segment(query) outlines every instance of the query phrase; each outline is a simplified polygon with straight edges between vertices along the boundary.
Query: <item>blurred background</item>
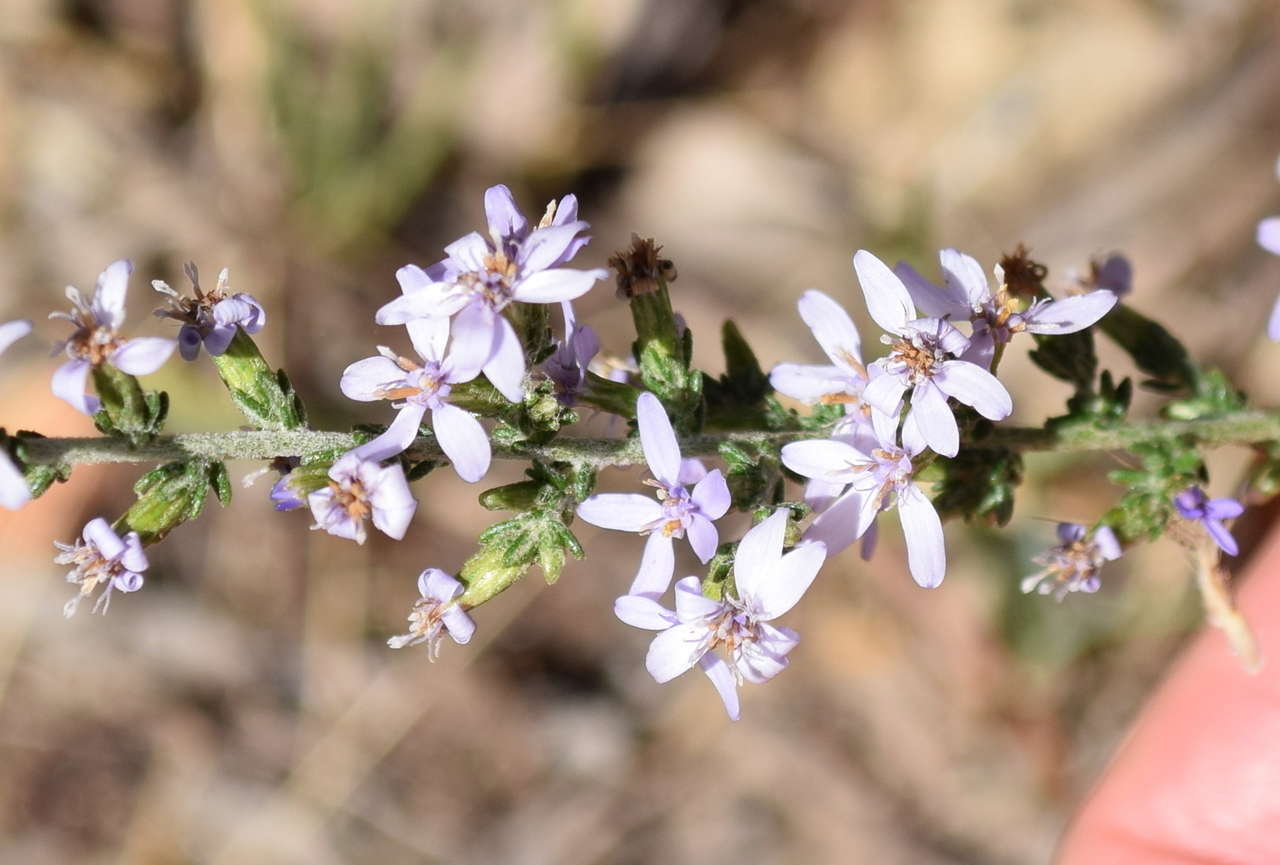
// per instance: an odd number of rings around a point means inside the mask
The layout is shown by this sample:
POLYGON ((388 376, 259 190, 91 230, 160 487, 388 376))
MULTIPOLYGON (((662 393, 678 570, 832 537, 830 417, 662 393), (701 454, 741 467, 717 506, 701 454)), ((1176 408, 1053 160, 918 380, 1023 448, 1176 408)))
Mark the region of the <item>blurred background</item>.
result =
MULTIPOLYGON (((637 0, 346 2, 339 0, 4 0, 0 35, 0 318, 33 317, 39 336, 18 344, 0 364, 0 423, 56 435, 90 434, 91 425, 47 392, 64 284, 87 288, 109 260, 133 258, 130 333, 169 333, 148 280, 180 282, 185 259, 259 297, 270 317, 258 344, 292 375, 318 427, 386 419, 385 407, 348 404, 336 389, 341 369, 393 335, 372 323, 373 310, 396 293, 395 268, 439 259, 442 245, 482 223, 483 188, 504 181, 534 216, 551 197, 575 191, 596 238, 576 263, 597 267, 635 231, 658 238, 680 270, 674 300, 694 331, 699 363, 718 372, 717 327, 732 313, 765 364, 821 357, 793 307, 800 290, 817 286, 862 312, 849 254, 860 246, 935 274, 938 247, 959 246, 987 264, 1026 241, 1060 290, 1097 255, 1122 248, 1136 266, 1135 307, 1158 316, 1265 405, 1280 402, 1279 349, 1261 338, 1280 265, 1253 244, 1255 221, 1280 209, 1280 56, 1276 5, 1260 0, 1043 0, 904 2, 637 0)), ((373 534, 365 548, 310 531, 306 514, 274 514, 259 483, 155 547, 145 591, 116 599, 108 616, 59 616, 71 588, 51 561, 52 539, 72 540, 89 516, 122 512, 137 468, 86 468, 19 513, 0 512, 0 859, 6 862, 289 863, 1023 863, 1043 860, 1143 699, 1201 618, 1186 560, 1170 543, 1140 549, 1108 571, 1102 592, 1056 602, 1016 592, 1057 518, 1090 521, 1111 503, 1113 458, 1072 459, 1029 457, 1029 480, 1008 531, 950 525, 947 583, 926 594, 908 578, 896 525, 870 565, 849 553, 834 561, 786 622, 804 635, 790 669, 766 687, 746 687, 742 722, 728 723, 712 687, 696 673, 659 688, 641 665, 649 636, 614 620, 610 603, 632 578, 642 541, 577 524, 590 556, 548 589, 536 575, 477 612, 478 639, 430 664, 423 649, 392 652, 423 566, 457 569, 493 515, 447 470, 420 484, 417 521, 401 544, 373 534)), ((173 362, 146 383, 172 392, 174 430, 231 429, 241 423, 209 365, 173 362)), ((1034 373, 1022 347, 1002 366, 1024 423, 1059 412, 1067 389, 1034 373)), ((579 307, 614 352, 626 351, 628 312, 602 284, 579 307)), ((1230 494, 1243 457, 1215 454, 1213 494, 1230 494)), ((620 470, 604 486, 636 481, 620 470)))

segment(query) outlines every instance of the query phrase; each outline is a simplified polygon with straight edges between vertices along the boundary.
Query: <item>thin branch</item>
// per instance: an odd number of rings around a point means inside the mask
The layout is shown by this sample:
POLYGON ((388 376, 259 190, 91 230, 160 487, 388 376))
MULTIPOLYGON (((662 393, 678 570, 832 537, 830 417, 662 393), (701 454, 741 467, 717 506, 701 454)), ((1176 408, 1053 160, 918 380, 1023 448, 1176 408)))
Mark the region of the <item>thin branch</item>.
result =
MULTIPOLYGON (((121 438, 23 438, 23 454, 30 464, 69 465, 174 461, 196 457, 221 460, 269 460, 276 457, 305 456, 355 447, 355 438, 349 433, 326 431, 235 431, 179 434, 136 446, 121 438)), ((1080 426, 1056 430, 1017 427, 993 429, 983 438, 966 442, 969 447, 1002 448, 1025 452, 1079 452, 1127 449, 1142 443, 1185 437, 1209 446, 1256 443, 1280 439, 1280 411, 1242 411, 1211 418, 1183 421, 1142 421, 1101 429, 1080 426)), ((595 468, 643 463, 643 455, 637 440, 563 437, 546 444, 494 445, 494 457, 504 459, 559 461, 595 468)), ((819 435, 813 432, 736 431, 696 435, 682 440, 681 449, 685 455, 713 456, 725 441, 776 446, 819 435)), ((443 456, 433 438, 423 436, 413 446, 409 454, 417 459, 443 456)))

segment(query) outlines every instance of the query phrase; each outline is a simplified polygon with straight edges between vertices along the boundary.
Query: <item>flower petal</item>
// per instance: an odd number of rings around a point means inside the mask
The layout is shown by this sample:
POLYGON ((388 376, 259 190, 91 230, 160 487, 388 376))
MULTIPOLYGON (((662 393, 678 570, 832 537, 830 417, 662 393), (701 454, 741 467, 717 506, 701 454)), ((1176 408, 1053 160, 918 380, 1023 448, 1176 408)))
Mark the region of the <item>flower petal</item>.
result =
POLYGON ((432 429, 441 448, 452 463, 457 474, 466 482, 473 483, 482 479, 489 469, 492 455, 488 435, 477 419, 470 413, 449 403, 442 403, 432 410, 432 429))
POLYGON ((653 532, 648 536, 638 570, 628 591, 629 594, 657 598, 666 592, 674 575, 675 564, 674 543, 671 537, 659 532, 653 532))
POLYGON ((430 283, 423 288, 403 295, 381 306, 375 315, 375 322, 381 325, 402 325, 416 318, 450 316, 462 309, 469 301, 468 295, 447 283, 430 283))
POLYGON ((398 269, 395 276, 403 294, 407 295, 430 287, 435 283, 421 267, 415 264, 409 264, 398 269))
POLYGON ((815 514, 821 513, 830 507, 843 491, 847 485, 842 483, 832 483, 815 479, 809 479, 805 486, 803 495, 805 503, 812 509, 815 514))
POLYGON ((413 319, 405 323, 406 330, 416 352, 425 362, 440 362, 444 357, 450 334, 451 318, 436 316, 413 319))
POLYGON ((369 499, 372 509, 372 522, 378 529, 391 538, 398 540, 403 538, 416 510, 417 502, 413 496, 401 467, 397 462, 383 468, 379 474, 376 489, 370 494, 369 499))
POLYGON ((1206 505, 1206 515, 1214 519, 1232 519, 1240 516, 1244 511, 1244 506, 1237 500, 1230 498, 1219 498, 1208 501, 1206 505))
POLYGON ((118 329, 125 320, 125 302, 128 280, 132 270, 132 263, 126 259, 113 262, 98 276, 91 308, 97 320, 113 329, 118 329))
POLYGON ((586 498, 577 508, 578 517, 591 524, 602 528, 619 531, 638 532, 646 530, 663 517, 663 506, 651 497, 634 493, 599 493, 586 498))
POLYGON ((685 458, 681 460, 681 466, 677 478, 678 483, 686 486, 695 485, 704 479, 708 473, 706 468, 702 461, 696 458, 685 458))
POLYGON ((939 255, 944 281, 952 296, 959 298, 965 298, 970 309, 981 307, 992 299, 991 287, 985 272, 980 264, 974 258, 955 249, 943 249, 939 255))
POLYGON ((549 303, 576 299, 591 289, 596 282, 606 278, 608 273, 605 269, 581 270, 562 268, 553 268, 535 272, 520 280, 513 288, 512 293, 516 300, 532 303, 549 303))
POLYGON ((463 272, 480 272, 486 270, 484 260, 491 254, 492 247, 479 232, 472 231, 466 235, 445 246, 445 251, 449 258, 453 259, 458 268, 463 272))
POLYGON ((950 360, 942 363, 933 376, 933 381, 943 392, 972 407, 981 415, 991 420, 1002 420, 1012 413, 1012 399, 1004 385, 988 371, 972 363, 959 360, 950 360))
POLYGON ((623 622, 634 627, 650 630, 664 630, 679 623, 675 614, 663 606, 653 597, 633 595, 623 595, 616 599, 614 605, 615 616, 623 622))
POLYGON ((1217 519, 1209 518, 1202 521, 1206 529, 1215 542, 1227 555, 1234 556, 1238 555, 1238 546, 1234 538, 1227 528, 1217 519))
POLYGON ((861 394, 863 401, 890 418, 894 418, 898 416, 903 395, 907 388, 904 382, 899 376, 887 373, 873 375, 861 394))
POLYGON ((104 558, 111 560, 121 556, 125 550, 125 545, 123 541, 103 518, 95 517, 86 524, 83 530, 83 537, 86 542, 92 544, 104 558))
MULTIPOLYGON (((954 457, 959 449, 958 427, 953 413, 942 390, 931 379, 919 383, 914 389, 908 421, 916 424, 920 435, 929 447, 942 456, 954 457)), ((966 365, 975 368, 971 363, 966 365)))
POLYGON ((566 254, 576 235, 588 227, 587 223, 578 221, 536 229, 520 246, 518 261, 524 272, 531 274, 552 267, 566 259, 566 254))
POLYGON ((868 462, 868 458, 848 443, 831 439, 811 439, 786 444, 781 451, 781 460, 788 469, 803 476, 832 484, 847 485, 863 471, 855 465, 868 462))
POLYGON ((32 323, 28 320, 14 320, 0 324, 0 354, 4 353, 13 343, 25 336, 32 330, 32 323))
POLYGON ((721 699, 730 720, 736 721, 740 719, 740 705, 736 678, 724 659, 714 654, 703 654, 698 660, 698 664, 716 689, 721 699))
POLYGON ((1103 558, 1109 561, 1113 561, 1121 557, 1123 550, 1116 536, 1111 528, 1107 526, 1102 526, 1095 530, 1093 537, 1093 543, 1103 558))
POLYGON ((475 378, 494 355, 496 341, 499 335, 495 315, 491 309, 480 304, 471 304, 466 307, 453 319, 450 344, 447 358, 448 372, 447 378, 450 383, 461 383, 475 378))
POLYGON ((731 504, 731 494, 722 473, 718 468, 705 475, 695 486, 691 494, 691 499, 698 507, 700 511, 713 521, 722 517, 728 510, 731 504))
POLYGON ((860 558, 864 561, 871 561, 878 543, 879 531, 879 527, 877 523, 873 521, 867 528, 862 536, 859 553, 860 558))
POLYGON ((834 555, 848 547, 858 539, 861 533, 860 517, 864 509, 864 494, 856 490, 848 490, 816 518, 803 535, 803 540, 820 542, 826 546, 829 555, 834 555))
POLYGON ((456 578, 447 572, 437 568, 427 568, 422 571, 417 580, 417 587, 420 593, 421 597, 441 603, 447 602, 462 594, 465 588, 456 578))
POLYGON ((901 279, 914 303, 923 315, 934 317, 945 317, 949 316, 961 319, 969 318, 971 311, 968 304, 967 295, 962 291, 957 295, 951 285, 939 287, 924 277, 910 265, 905 262, 898 262, 893 269, 895 274, 901 279))
POLYGON ((667 414, 660 401, 652 393, 644 392, 637 399, 636 416, 641 444, 648 466, 656 479, 671 487, 676 484, 681 466, 681 455, 675 433, 667 414))
POLYGON ((141 337, 128 340, 110 356, 110 363, 129 375, 148 375, 158 370, 172 354, 177 345, 176 340, 156 337, 141 337))
POLYGON ((1260 221, 1257 226, 1256 233, 1256 241, 1262 247, 1273 254, 1280 255, 1280 217, 1271 217, 1260 221))
MULTIPOLYGON (((216 325, 209 329, 208 335, 203 338, 203 344, 212 356, 220 356, 227 351, 237 332, 237 325, 231 324, 229 325, 216 325)), ((196 344, 194 349, 198 352, 200 342, 199 331, 193 328, 183 327, 179 334, 179 350, 185 360, 191 360, 195 357, 187 357, 187 348, 183 343, 184 334, 190 331, 195 331, 196 344)))
POLYGON ((749 596, 744 593, 742 599, 759 621, 767 621, 784 614, 794 606, 808 589, 825 561, 827 554, 826 545, 816 541, 809 541, 799 545, 781 558, 777 566, 760 581, 754 593, 749 596))
POLYGON ((914 305, 905 286, 900 278, 873 254, 865 250, 859 250, 853 257, 854 268, 865 297, 869 314, 882 329, 890 333, 900 333, 906 323, 917 317, 914 305))
POLYGON ((1274 304, 1269 318, 1267 331, 1269 339, 1273 341, 1280 341, 1280 298, 1279 296, 1274 304))
POLYGON ((524 394, 525 360, 523 347, 510 322, 504 316, 495 316, 495 327, 496 333, 491 356, 484 366, 483 371, 492 384, 510 401, 517 404, 522 402, 524 394))
POLYGON ((946 564, 945 541, 941 522, 933 505, 915 484, 909 484, 898 492, 897 506, 907 546, 909 569, 916 582, 924 588, 934 588, 941 584, 945 575, 946 564))
POLYGON ((484 206, 490 235, 496 241, 517 236, 526 230, 527 221, 516 205, 513 195, 507 186, 499 184, 486 189, 484 196, 484 206))
POLYGON ((120 559, 122 565, 128 570, 136 573, 147 570, 149 563, 142 546, 140 537, 136 531, 130 531, 123 539, 124 549, 120 559))
POLYGON ((100 400, 86 392, 87 378, 91 369, 90 363, 85 360, 76 359, 65 362, 55 370, 51 382, 52 393, 65 401, 82 414, 91 416, 97 412, 100 406, 100 400))
POLYGON ((725 606, 722 602, 706 597, 702 592, 701 580, 695 576, 689 576, 677 581, 674 591, 676 614, 681 622, 702 622, 723 612, 725 606))
POLYGON ((745 680, 758 684, 765 683, 786 668, 789 664, 786 656, 799 642, 799 634, 788 628, 781 628, 762 622, 759 626, 760 637, 756 640, 744 643, 735 655, 735 665, 745 680))
POLYGON ((658 634, 651 643, 645 659, 646 668, 657 683, 666 683, 687 671, 707 652, 710 634, 705 624, 676 624, 658 634))
POLYGON ((1104 316, 1115 306, 1119 299, 1113 292, 1105 290, 1097 290, 1086 294, 1071 296, 1038 306, 1023 316, 1029 332, 1044 334, 1065 334, 1077 332, 1093 325, 1104 316))
POLYGON ((789 363, 780 363, 773 368, 769 375, 770 383, 775 390, 787 396, 809 403, 816 403, 825 396, 850 392, 855 381, 848 373, 839 367, 827 365, 812 365, 789 363))
POLYGON ((686 529, 686 536, 693 550, 703 564, 707 563, 715 554, 719 543, 717 530, 711 520, 700 513, 695 513, 690 516, 690 522, 686 529))
POLYGON ((340 379, 340 389, 347 398, 359 401, 374 401, 386 399, 385 388, 404 383, 406 373, 391 359, 378 355, 354 362, 344 370, 340 379))
POLYGON ((860 335, 845 309, 828 295, 816 290, 809 290, 804 292, 798 302, 799 314, 833 364, 855 373, 860 373, 862 366, 860 347, 860 335))
POLYGON ((746 532, 739 544, 734 561, 734 576, 739 595, 744 600, 757 596, 764 581, 776 571, 781 555, 790 512, 780 507, 769 517, 746 532))
POLYGON ((31 500, 31 491, 25 480, 24 475, 6 453, 0 452, 0 506, 12 510, 18 509, 31 500))
POLYGON ((425 406, 413 403, 409 403, 400 409, 393 421, 382 434, 350 451, 359 459, 377 462, 402 453, 412 445, 419 433, 422 420, 426 411, 425 406))
POLYGON ((470 642, 476 630, 476 624, 467 612, 460 606, 454 604, 447 607, 441 614, 441 621, 455 644, 464 645, 470 642))

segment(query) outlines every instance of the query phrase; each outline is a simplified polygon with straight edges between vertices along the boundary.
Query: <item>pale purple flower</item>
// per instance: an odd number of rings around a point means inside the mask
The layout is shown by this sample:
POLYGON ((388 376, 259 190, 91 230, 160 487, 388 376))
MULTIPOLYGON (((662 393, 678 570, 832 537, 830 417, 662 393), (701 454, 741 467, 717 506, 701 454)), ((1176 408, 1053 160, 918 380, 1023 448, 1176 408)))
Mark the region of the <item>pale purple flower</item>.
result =
POLYGON ((871 408, 862 401, 862 393, 868 382, 868 371, 862 359, 858 330, 842 306, 825 294, 816 290, 807 290, 797 303, 800 315, 831 362, 827 365, 780 363, 770 372, 770 383, 778 392, 809 404, 837 404, 845 406, 847 411, 869 416, 871 408))
POLYGON ((1042 566, 1042 570, 1023 579, 1020 588, 1025 594, 1036 590, 1041 594, 1053 594, 1059 602, 1070 592, 1094 593, 1100 588, 1099 570, 1105 562, 1118 559, 1123 551, 1113 531, 1107 526, 1099 526, 1091 533, 1083 524, 1063 522, 1057 525, 1058 544, 1033 560, 1042 566))
POLYGON ((833 555, 870 531, 879 512, 896 506, 907 545, 909 571, 917 583, 924 588, 938 587, 945 576, 946 560, 944 536, 940 519, 931 501, 914 482, 913 458, 923 450, 924 442, 904 428, 904 444, 900 447, 893 438, 880 439, 871 444, 865 439, 830 439, 801 441, 785 445, 781 452, 783 464, 800 475, 833 484, 847 485, 847 491, 818 516, 805 533, 805 539, 822 542, 833 555))
POLYGON ((330 479, 328 485, 308 494, 308 504, 316 521, 312 529, 322 529, 330 534, 363 544, 367 538, 365 520, 371 518, 376 528, 395 540, 403 539, 417 506, 399 462, 384 466, 377 461, 387 455, 368 450, 373 441, 341 456, 327 472, 330 479))
POLYGON ((1129 259, 1121 253, 1112 253, 1100 262, 1096 260, 1091 262, 1091 272, 1085 286, 1094 289, 1109 290, 1119 298, 1127 297, 1132 291, 1133 270, 1129 259))
MULTIPOLYGON (((20 469, 4 451, 0 451, 0 506, 12 510, 16 510, 31 500, 31 492, 20 469)), ((27 320, 15 320, 0 324, 0 355, 15 342, 30 333, 33 324, 27 320)))
POLYGON ((784 555, 783 548, 789 511, 781 509, 746 533, 739 544, 733 566, 737 596, 718 601, 703 596, 699 578, 689 576, 675 583, 675 611, 663 607, 654 597, 630 594, 616 599, 615 614, 626 623, 640 628, 662 631, 653 639, 646 658, 646 668, 657 682, 666 683, 698 664, 715 686, 731 719, 737 720, 740 715, 737 687, 743 680, 761 684, 781 672, 789 663, 787 656, 800 639, 792 629, 773 625, 771 621, 789 611, 808 589, 827 556, 822 543, 803 543, 784 555), (724 658, 714 652, 717 648, 724 651, 724 658))
POLYGON ((192 285, 194 297, 183 297, 162 280, 153 280, 152 285, 155 290, 168 296, 168 307, 155 311, 157 316, 171 318, 183 323, 178 336, 178 352, 187 361, 196 360, 202 344, 211 355, 217 356, 225 353, 239 328, 250 334, 256 334, 266 325, 266 312, 253 296, 243 292, 232 293, 229 288, 229 271, 225 268, 220 271, 215 288, 206 293, 200 287, 198 270, 193 263, 187 263, 183 268, 192 285))
POLYGON ((649 393, 642 393, 637 401, 636 415, 642 449, 654 479, 645 482, 656 489, 656 500, 643 495, 602 493, 591 496, 579 505, 577 513, 584 521, 603 528, 649 535, 638 572, 629 591, 633 595, 661 595, 666 591, 674 574, 674 538, 688 537, 690 545, 700 560, 705 564, 715 553, 720 540, 714 522, 727 512, 732 499, 726 482, 719 469, 707 473, 697 460, 682 460, 676 436, 666 412, 657 398, 649 393))
POLYGON ((101 587, 106 587, 93 606, 92 612, 107 611, 113 590, 130 593, 142 588, 144 581, 142 573, 149 567, 138 533, 130 532, 121 538, 102 517, 90 519, 84 528, 81 539, 70 545, 54 542, 60 552, 54 558, 55 563, 72 566, 66 580, 79 586, 77 594, 63 606, 63 614, 67 617, 74 615, 81 601, 101 587))
POLYGON ((565 335, 552 354, 542 365, 543 371, 555 385, 557 399, 566 406, 574 406, 585 381, 590 364, 600 350, 600 343, 596 332, 589 325, 577 323, 571 302, 566 301, 562 304, 565 326, 565 335))
POLYGON ((379 355, 355 362, 346 368, 341 379, 341 389, 348 398, 362 401, 391 400, 401 411, 374 447, 383 452, 383 457, 404 451, 414 441, 424 415, 430 411, 433 433, 461 479, 473 483, 484 477, 491 463, 491 449, 487 433, 474 415, 448 402, 453 386, 476 378, 485 361, 488 335, 479 310, 473 307, 461 312, 451 324, 448 318, 419 319, 408 323, 407 330, 421 363, 399 356, 386 346, 378 346, 379 355))
POLYGON ((607 275, 606 269, 579 270, 562 267, 588 240, 581 235, 589 225, 577 219, 576 199, 570 196, 550 205, 538 227, 530 227, 505 186, 495 186, 486 191, 485 205, 490 237, 474 231, 446 247, 447 258, 425 269, 410 264, 396 273, 404 295, 383 306, 377 313, 376 322, 386 325, 403 324, 417 319, 455 315, 465 309, 473 309, 489 335, 490 350, 484 361, 484 372, 497 389, 513 402, 522 401, 525 370, 524 350, 510 322, 501 313, 511 302, 550 303, 576 299, 607 275))
POLYGON ((280 477, 273 485, 269 493, 269 497, 275 510, 279 512, 285 512, 303 508, 307 503, 293 487, 291 474, 287 473, 280 477))
POLYGON ((1001 267, 995 267, 998 285, 994 291, 980 264, 970 256, 953 249, 945 249, 940 252, 941 267, 944 279, 943 286, 934 285, 905 263, 900 262, 894 269, 915 303, 926 315, 956 321, 970 320, 974 329, 964 358, 989 369, 997 346, 1007 343, 1018 333, 1057 335, 1077 332, 1095 324, 1119 301, 1115 292, 1102 289, 1057 300, 1042 298, 1033 300, 1023 309, 1021 301, 1006 288, 1001 267))
POLYGON ((77 329, 61 347, 70 359, 54 372, 51 391, 82 413, 92 416, 100 407, 100 400, 86 392, 87 378, 94 367, 107 362, 129 375, 145 375, 157 371, 168 358, 177 343, 171 339, 148 337, 123 339, 118 332, 125 319, 125 297, 132 266, 128 260, 119 260, 109 265, 98 278, 92 300, 87 302, 76 288, 68 286, 65 294, 74 306, 70 313, 54 312, 49 317, 66 319, 77 329))
POLYGON ((974 363, 957 358, 970 346, 967 338, 943 318, 917 318, 915 305, 902 280, 872 254, 862 249, 854 255, 854 265, 872 317, 889 335, 881 340, 891 346, 889 355, 872 363, 884 374, 872 376, 861 397, 874 408, 894 418, 904 394, 911 390, 911 407, 905 422, 907 427, 915 426, 926 444, 940 455, 955 456, 959 447, 958 425, 947 401, 948 396, 973 407, 980 415, 992 420, 1002 420, 1012 412, 1012 400, 1007 390, 989 371, 974 363))
MULTIPOLYGON (((1280 255, 1280 217, 1270 217, 1262 220, 1258 223, 1256 231, 1256 242, 1263 248, 1274 255, 1280 255)), ((1268 323, 1268 337, 1274 341, 1280 341, 1280 298, 1276 299, 1268 323)), ((1277 173, 1280 174, 1280 161, 1277 161, 1277 173)))
POLYGON ((30 333, 32 329, 32 323, 28 320, 14 320, 8 322, 0 323, 0 354, 2 354, 13 344, 30 333))
POLYGON ((1238 545, 1231 533, 1224 525, 1222 521, 1238 517, 1244 512, 1244 506, 1237 500, 1230 498, 1210 499, 1199 486, 1193 486, 1174 496, 1174 505, 1182 518, 1199 522, 1222 551, 1231 556, 1238 555, 1238 545))
POLYGON ((393 650, 426 642, 429 661, 439 657, 439 650, 445 631, 459 646, 468 643, 475 632, 475 623, 462 606, 454 602, 465 590, 463 584, 441 569, 429 568, 420 573, 417 583, 420 595, 408 617, 409 633, 388 638, 387 644, 393 650))

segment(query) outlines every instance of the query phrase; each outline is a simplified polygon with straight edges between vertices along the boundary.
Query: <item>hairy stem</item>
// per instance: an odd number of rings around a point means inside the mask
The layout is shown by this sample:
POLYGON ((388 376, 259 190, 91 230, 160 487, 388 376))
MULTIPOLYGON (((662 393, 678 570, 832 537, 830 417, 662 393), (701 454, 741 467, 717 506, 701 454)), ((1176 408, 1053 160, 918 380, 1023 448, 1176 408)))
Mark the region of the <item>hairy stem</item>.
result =
MULTIPOLYGON (((132 462, 162 462, 196 457, 219 460, 268 460, 277 457, 302 456, 355 447, 352 434, 331 431, 281 430, 188 433, 158 438, 149 443, 134 445, 119 437, 79 438, 23 438, 23 456, 28 464, 67 465, 132 462)), ((1152 420, 1119 425, 1104 429, 1073 427, 1056 430, 1014 427, 996 429, 968 445, 1028 452, 1077 452, 1126 449, 1141 443, 1185 437, 1208 446, 1253 443, 1280 440, 1280 411, 1239 411, 1211 418, 1182 421, 1152 420)), ((562 437, 545 444, 494 445, 495 458, 565 462, 595 469, 643 463, 643 454, 637 440, 562 437)), ((685 456, 715 455, 723 442, 735 442, 779 446, 794 441, 821 436, 815 431, 738 431, 690 436, 680 442, 685 456)), ((442 456, 433 438, 423 437, 411 447, 411 456, 422 458, 442 456)))

